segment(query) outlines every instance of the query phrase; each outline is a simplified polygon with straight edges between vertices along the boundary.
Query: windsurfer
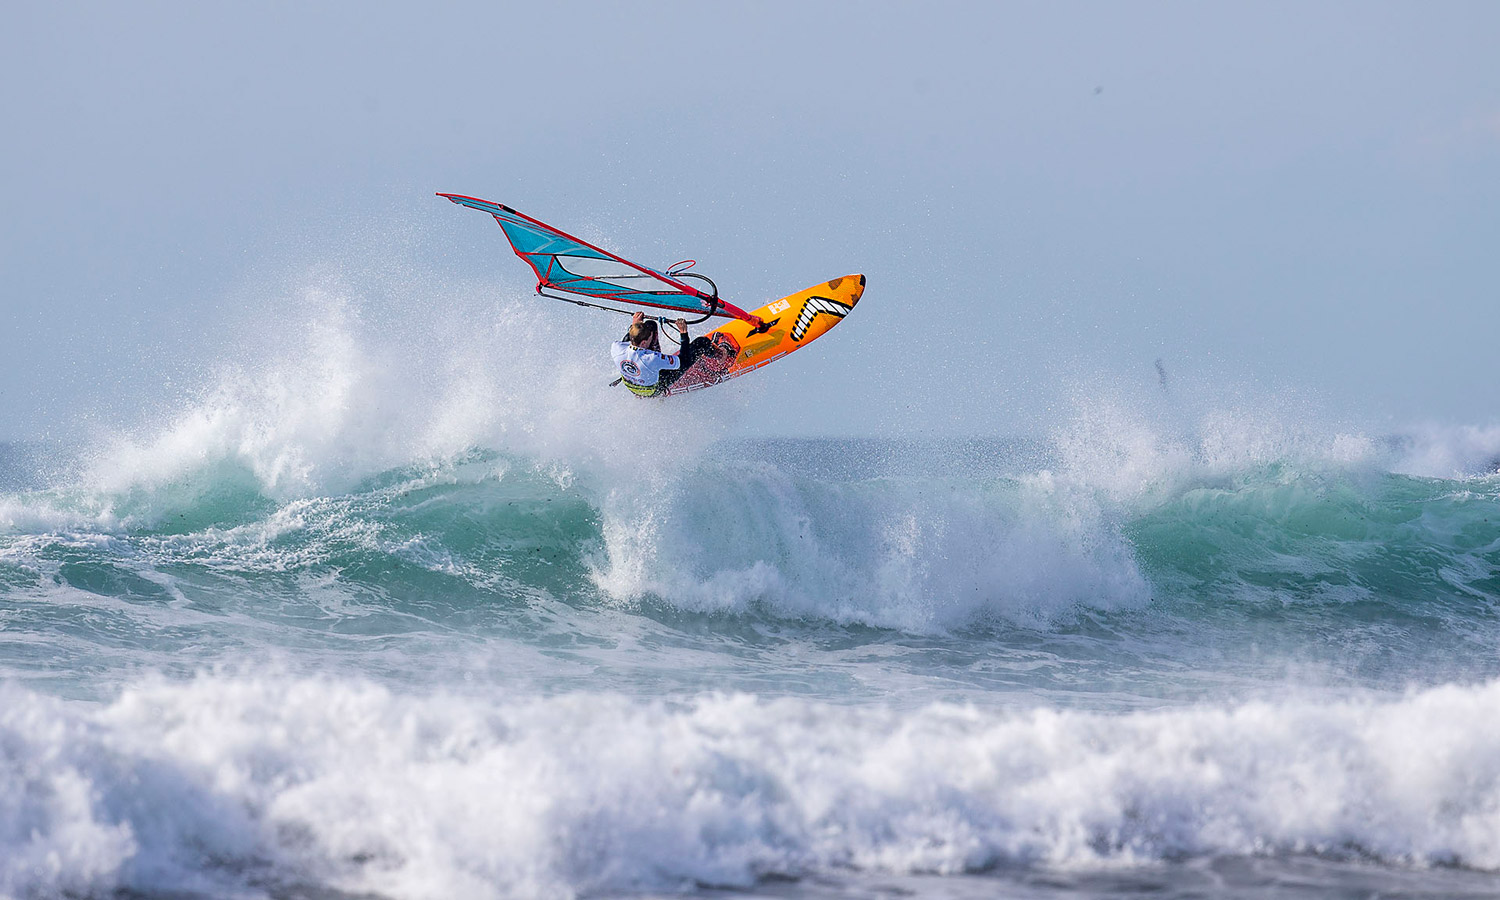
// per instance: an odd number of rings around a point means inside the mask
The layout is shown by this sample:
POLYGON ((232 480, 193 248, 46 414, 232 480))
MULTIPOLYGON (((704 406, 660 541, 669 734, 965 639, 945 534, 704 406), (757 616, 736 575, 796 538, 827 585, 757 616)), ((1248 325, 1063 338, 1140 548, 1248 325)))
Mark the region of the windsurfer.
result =
POLYGON ((661 352, 656 320, 646 319, 642 312, 636 312, 632 317, 631 325, 624 338, 612 345, 612 355, 625 386, 638 396, 651 397, 663 393, 677 380, 690 369, 699 356, 706 353, 720 357, 724 355, 708 336, 702 336, 695 340, 689 340, 685 319, 678 318, 674 323, 678 332, 679 352, 670 356, 661 352))

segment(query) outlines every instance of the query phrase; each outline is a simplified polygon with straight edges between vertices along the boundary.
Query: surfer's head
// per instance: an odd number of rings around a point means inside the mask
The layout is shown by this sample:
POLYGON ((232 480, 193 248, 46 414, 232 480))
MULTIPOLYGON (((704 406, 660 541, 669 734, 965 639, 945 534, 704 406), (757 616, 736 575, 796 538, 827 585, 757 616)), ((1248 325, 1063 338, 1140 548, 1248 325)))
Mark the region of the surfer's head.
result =
POLYGON ((657 326, 655 321, 651 319, 646 319, 631 325, 627 334, 627 339, 632 346, 649 348, 655 344, 657 335, 657 326))

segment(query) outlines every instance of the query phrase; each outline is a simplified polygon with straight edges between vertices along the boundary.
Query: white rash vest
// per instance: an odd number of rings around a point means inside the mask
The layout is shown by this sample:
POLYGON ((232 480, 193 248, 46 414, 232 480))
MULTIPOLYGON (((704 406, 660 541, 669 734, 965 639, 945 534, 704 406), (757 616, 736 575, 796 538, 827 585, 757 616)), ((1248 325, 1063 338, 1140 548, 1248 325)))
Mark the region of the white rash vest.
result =
POLYGON ((635 347, 627 341, 619 341, 612 344, 612 355, 622 378, 637 386, 648 387, 657 384, 661 370, 678 370, 681 358, 677 355, 666 355, 652 350, 635 347))

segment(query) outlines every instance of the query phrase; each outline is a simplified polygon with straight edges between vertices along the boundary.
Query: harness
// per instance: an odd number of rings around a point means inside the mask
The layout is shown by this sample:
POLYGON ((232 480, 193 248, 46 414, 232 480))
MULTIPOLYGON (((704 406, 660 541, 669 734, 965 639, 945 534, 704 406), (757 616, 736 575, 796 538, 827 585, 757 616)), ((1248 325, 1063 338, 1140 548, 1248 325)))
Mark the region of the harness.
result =
POLYGON ((655 397, 663 391, 659 381, 655 385, 643 386, 634 384, 628 380, 622 378, 619 383, 626 387, 628 390, 637 396, 646 398, 655 397))

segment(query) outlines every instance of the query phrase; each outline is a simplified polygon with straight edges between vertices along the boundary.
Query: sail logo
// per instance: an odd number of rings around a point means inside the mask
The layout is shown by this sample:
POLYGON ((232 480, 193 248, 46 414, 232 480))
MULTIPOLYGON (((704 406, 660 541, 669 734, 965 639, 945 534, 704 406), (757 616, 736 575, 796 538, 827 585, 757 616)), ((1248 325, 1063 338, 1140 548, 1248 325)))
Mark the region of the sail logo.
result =
POLYGON ((803 305, 797 317, 790 334, 792 340, 800 342, 817 316, 821 314, 826 314, 841 318, 847 315, 853 307, 827 298, 814 296, 808 299, 803 305))

